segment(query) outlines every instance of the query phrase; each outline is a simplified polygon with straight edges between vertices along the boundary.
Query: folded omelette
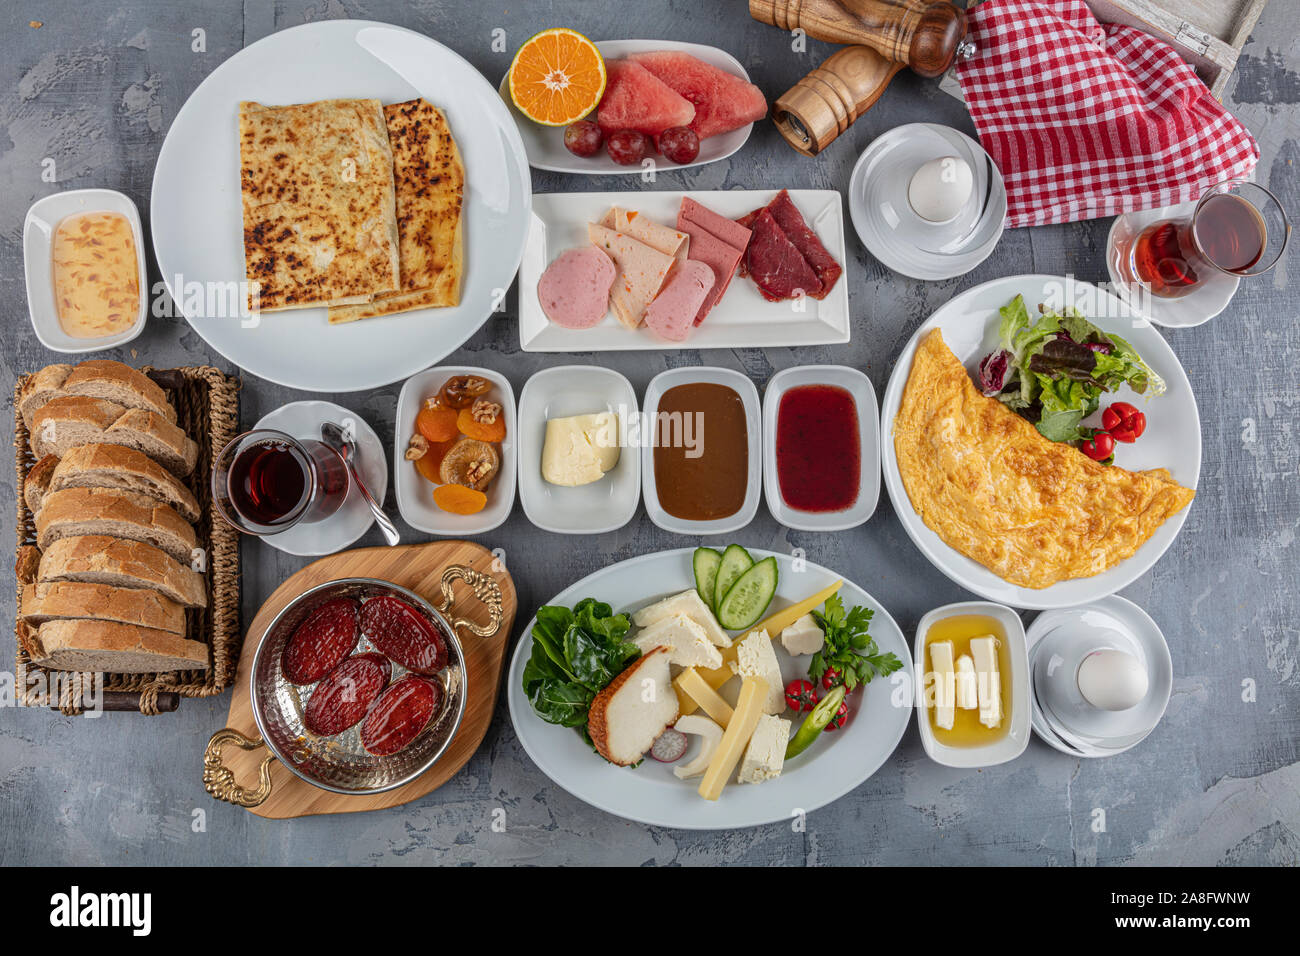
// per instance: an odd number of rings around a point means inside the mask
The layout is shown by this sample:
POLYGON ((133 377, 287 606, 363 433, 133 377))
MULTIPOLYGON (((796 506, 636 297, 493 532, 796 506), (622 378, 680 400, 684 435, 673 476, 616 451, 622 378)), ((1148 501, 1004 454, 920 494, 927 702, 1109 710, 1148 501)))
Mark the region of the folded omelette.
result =
POLYGON ((977 391, 964 367, 935 328, 919 343, 894 426, 894 442, 902 481, 917 515, 947 544, 1017 586, 1041 589, 1063 580, 1097 575, 1133 555, 1163 522, 1189 504, 1196 492, 1175 483, 1164 469, 1136 473, 1094 462, 1070 445, 1049 441, 1030 423, 1000 401, 977 391))

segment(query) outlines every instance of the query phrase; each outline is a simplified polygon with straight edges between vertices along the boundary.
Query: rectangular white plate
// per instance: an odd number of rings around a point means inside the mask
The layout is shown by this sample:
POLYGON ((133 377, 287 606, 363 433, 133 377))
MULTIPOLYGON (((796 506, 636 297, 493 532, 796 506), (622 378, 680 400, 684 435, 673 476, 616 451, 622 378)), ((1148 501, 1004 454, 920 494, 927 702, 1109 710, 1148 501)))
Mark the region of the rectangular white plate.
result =
POLYGON ((674 228, 682 196, 689 196, 719 214, 735 220, 773 200, 779 190, 726 190, 722 191, 562 193, 534 195, 530 230, 519 275, 521 349, 536 352, 565 352, 802 346, 849 342, 848 264, 845 253, 844 224, 840 193, 832 190, 790 190, 791 198, 824 245, 845 269, 827 299, 767 302, 750 279, 735 276, 723 298, 684 343, 663 341, 647 329, 627 330, 610 313, 601 324, 586 330, 565 329, 548 321, 537 295, 537 284, 546 267, 564 250, 587 244, 587 223, 599 221, 613 204, 633 210, 674 228))

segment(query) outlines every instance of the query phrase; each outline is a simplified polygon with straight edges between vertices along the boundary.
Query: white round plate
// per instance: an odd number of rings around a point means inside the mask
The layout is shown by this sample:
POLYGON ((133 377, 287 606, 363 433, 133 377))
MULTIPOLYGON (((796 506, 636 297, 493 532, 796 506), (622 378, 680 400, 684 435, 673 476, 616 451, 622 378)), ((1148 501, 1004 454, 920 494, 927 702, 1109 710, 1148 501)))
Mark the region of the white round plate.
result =
POLYGON ((1059 582, 1041 590, 1013 585, 949 546, 916 515, 901 481, 893 439, 893 427, 918 341, 932 329, 940 328, 946 343, 974 376, 981 358, 997 346, 998 310, 1021 293, 1032 316, 1040 302, 1076 306, 1099 328, 1116 332, 1132 344, 1150 367, 1166 381, 1167 392, 1149 401, 1124 387, 1105 401, 1128 400, 1146 413, 1150 427, 1137 443, 1118 446, 1117 465, 1135 471, 1165 467, 1179 484, 1196 489, 1201 461, 1201 433, 1196 401, 1182 366, 1159 332, 1112 294, 1090 284, 1046 274, 1005 277, 976 287, 949 301, 921 325, 901 353, 891 375, 882 404, 882 460, 885 485, 904 529, 932 564, 956 583, 987 599, 1019 608, 1042 609, 1067 607, 1094 601, 1120 590, 1148 571, 1171 545, 1185 521, 1190 505, 1168 519, 1132 557, 1098 575, 1059 582))
POLYGON ((339 20, 308 24, 271 35, 227 59, 192 94, 172 124, 157 162, 150 205, 154 250, 167 289, 194 329, 218 352, 253 375, 294 388, 335 393, 378 387, 404 378, 440 360, 471 336, 493 313, 502 290, 508 289, 519 266, 529 223, 531 182, 526 157, 514 123, 496 92, 472 66, 448 48, 418 33, 379 23, 339 20), (421 96, 445 112, 467 171, 464 207, 465 267, 460 304, 329 326, 324 308, 282 311, 245 319, 230 315, 224 291, 245 282, 237 111, 241 99, 277 106, 333 98, 375 97, 388 105, 421 96))
MULTIPOLYGON (((263 416, 254 427, 279 430, 295 438, 320 440, 320 425, 330 420, 346 428, 352 422, 357 448, 357 466, 367 487, 382 507, 385 501, 388 473, 385 451, 376 433, 362 418, 348 409, 330 402, 310 400, 289 403, 263 416)), ((353 482, 349 481, 347 496, 337 512, 320 522, 296 525, 278 534, 261 536, 260 540, 288 553, 303 556, 327 555, 343 550, 360 538, 374 522, 374 516, 353 482)))
POLYGON ((1240 278, 1216 271, 1198 288, 1182 298, 1163 298, 1129 282, 1128 271, 1119 264, 1129 257, 1132 244, 1146 226, 1163 219, 1184 219, 1190 216, 1198 203, 1191 202, 1173 206, 1121 214, 1114 219, 1108 234, 1106 253, 1107 267, 1111 282, 1120 296, 1138 312, 1157 325, 1178 328, 1199 326, 1222 312, 1233 298, 1240 284, 1240 278))
POLYGON ((1048 744, 1065 753, 1080 757, 1101 757, 1117 755, 1133 748, 1150 734, 1162 719, 1172 692, 1172 661, 1167 643, 1159 627, 1143 609, 1123 597, 1113 595, 1083 606, 1050 611, 1039 615, 1031 624, 1026 633, 1031 681, 1035 672, 1035 653, 1040 643, 1055 630, 1062 627, 1119 631, 1131 641, 1133 649, 1143 658, 1148 669, 1149 689, 1145 699, 1130 710, 1101 715, 1098 723, 1113 729, 1115 734, 1070 740, 1040 705, 1038 694, 1031 690, 1032 724, 1035 731, 1048 744))
MULTIPOLYGON (((509 710, 515 731, 528 755, 551 780, 584 802, 623 818, 650 825, 688 829, 721 830, 788 821, 799 810, 810 812, 834 801, 869 779, 894 752, 911 718, 913 675, 910 650, 896 623, 878 600, 847 580, 839 592, 847 609, 859 604, 875 611, 869 630, 882 652, 893 652, 904 666, 888 678, 878 678, 850 697, 851 714, 843 728, 821 736, 808 751, 788 763, 779 778, 756 785, 730 783, 716 802, 706 801, 697 794, 700 779, 678 780, 671 767, 648 758, 637 768, 621 768, 605 762, 571 729, 547 723, 535 714, 522 688, 523 670, 532 653, 531 631, 535 618, 524 627, 507 676, 509 710)), ((570 607, 589 595, 609 604, 618 612, 631 611, 693 586, 690 547, 637 557, 608 567, 574 584, 547 603, 570 607)), ((777 554, 781 580, 770 612, 802 599, 841 578, 828 569, 806 562, 795 572, 789 555, 777 554)), ((778 649, 784 680, 806 676, 808 657, 792 658, 778 649)), ((683 760, 691 760, 699 749, 694 739, 683 760)), ((783 716, 794 721, 793 733, 801 719, 788 710, 783 716)), ((772 553, 750 550, 756 560, 772 553)))
MULTIPOLYGON (((558 172, 591 175, 639 174, 644 171, 642 165, 626 166, 615 163, 603 148, 593 157, 579 157, 568 151, 563 142, 564 127, 545 126, 532 121, 516 108, 510 97, 508 71, 499 83, 498 92, 517 125, 530 165, 538 169, 558 172)), ((716 47, 669 40, 615 40, 595 42, 604 59, 618 59, 636 53, 663 51, 686 53, 716 68, 749 81, 749 76, 741 63, 729 53, 716 47)), ((699 154, 694 162, 678 165, 654 153, 647 157, 655 162, 658 171, 680 170, 713 162, 730 157, 745 144, 753 127, 752 123, 701 141, 699 154)))
POLYGON ((904 276, 932 281, 956 277, 971 271, 990 255, 1003 234, 1008 200, 1002 175, 980 144, 960 131, 938 124, 913 122, 890 130, 873 140, 859 158, 852 172, 848 194, 850 217, 861 242, 882 264, 904 276), (944 224, 926 223, 910 208, 906 190, 912 174, 924 163, 948 155, 960 156, 970 164, 974 182, 973 204, 954 221, 944 224))

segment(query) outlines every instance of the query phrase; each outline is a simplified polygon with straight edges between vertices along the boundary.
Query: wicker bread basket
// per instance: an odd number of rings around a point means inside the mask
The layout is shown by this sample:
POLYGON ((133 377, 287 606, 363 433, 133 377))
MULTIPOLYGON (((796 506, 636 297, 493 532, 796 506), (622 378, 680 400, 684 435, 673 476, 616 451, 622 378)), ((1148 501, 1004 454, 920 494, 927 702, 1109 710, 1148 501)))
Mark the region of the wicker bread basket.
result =
MULTIPOLYGON (((221 693, 234 678, 242 637, 239 625, 240 593, 238 533, 213 512, 208 478, 215 455, 237 434, 239 421, 239 380, 209 366, 158 370, 147 367, 141 369, 163 389, 177 410, 177 423, 200 448, 196 465, 186 482, 200 504, 201 515, 195 529, 201 547, 206 547, 206 567, 203 573, 208 606, 186 610, 187 635, 209 646, 209 669, 146 674, 56 674, 32 663, 20 640, 16 640, 16 695, 23 706, 56 707, 68 715, 82 712, 81 688, 102 677, 103 708, 153 714, 174 710, 180 697, 205 697, 221 693), (53 674, 60 679, 54 684, 48 678, 53 674)), ((14 393, 14 440, 17 486, 17 549, 36 543, 34 516, 24 501, 23 484, 34 461, 18 398, 28 376, 19 376, 14 393)), ((18 584, 18 602, 23 588, 18 584)), ((16 638, 20 619, 16 617, 16 638)))

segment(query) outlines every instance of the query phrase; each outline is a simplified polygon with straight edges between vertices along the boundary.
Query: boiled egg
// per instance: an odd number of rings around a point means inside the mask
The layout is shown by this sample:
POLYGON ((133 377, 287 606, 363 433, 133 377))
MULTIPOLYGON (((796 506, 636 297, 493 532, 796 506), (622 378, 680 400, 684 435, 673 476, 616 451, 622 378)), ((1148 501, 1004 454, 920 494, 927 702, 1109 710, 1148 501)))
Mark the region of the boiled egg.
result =
POLYGON ((1080 694, 1091 705, 1105 711, 1122 711, 1137 705, 1145 698, 1149 685, 1147 669, 1136 656, 1118 649, 1110 648, 1093 651, 1081 661, 1077 673, 1077 681, 1080 694))
POLYGON ((913 210, 923 219, 933 223, 947 223, 957 216, 970 198, 973 188, 973 176, 969 164, 958 156, 946 156, 933 159, 925 163, 915 172, 910 181, 908 191, 908 200, 913 210))

